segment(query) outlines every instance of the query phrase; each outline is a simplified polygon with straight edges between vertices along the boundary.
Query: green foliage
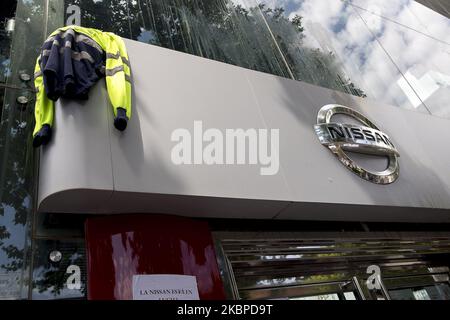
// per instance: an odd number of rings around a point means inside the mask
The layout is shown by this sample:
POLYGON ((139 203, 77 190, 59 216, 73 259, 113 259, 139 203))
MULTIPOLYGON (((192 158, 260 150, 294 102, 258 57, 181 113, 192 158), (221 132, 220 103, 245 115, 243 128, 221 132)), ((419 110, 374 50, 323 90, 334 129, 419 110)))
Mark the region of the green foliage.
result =
POLYGON ((296 15, 289 20, 283 7, 271 8, 264 4, 253 7, 245 7, 227 0, 155 0, 151 1, 141 0, 132 1, 108 0, 97 2, 90 0, 69 0, 66 4, 78 4, 82 9, 82 25, 114 32, 126 37, 216 60, 285 77, 293 75, 295 79, 360 96, 366 96, 355 84, 342 86, 342 80, 347 78, 342 71, 342 67, 330 53, 314 48, 310 48, 304 45, 305 31, 303 24, 303 17, 296 15))

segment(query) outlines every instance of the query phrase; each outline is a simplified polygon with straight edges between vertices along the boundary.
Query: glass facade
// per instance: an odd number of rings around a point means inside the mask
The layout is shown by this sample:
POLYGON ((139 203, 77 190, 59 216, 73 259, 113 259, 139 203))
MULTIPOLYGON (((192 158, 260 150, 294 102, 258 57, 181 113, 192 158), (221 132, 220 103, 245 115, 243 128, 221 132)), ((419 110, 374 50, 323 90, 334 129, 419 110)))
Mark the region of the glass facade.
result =
POLYGON ((33 124, 32 108, 28 105, 18 103, 17 98, 21 96, 33 100, 33 90, 30 81, 21 81, 20 74, 32 72, 30 57, 35 56, 39 47, 39 42, 43 39, 41 28, 43 17, 43 11, 36 10, 31 13, 30 8, 19 1, 13 11, 6 17, 2 16, 5 28, 1 35, 2 54, 9 54, 6 58, 2 57, 2 79, 0 86, 2 98, 0 128, 0 291, 0 298, 23 298, 28 297, 30 241, 29 234, 31 226, 31 215, 33 204, 33 180, 34 157, 30 142, 30 128, 33 124))
POLYGON ((35 94, 35 90, 32 81, 35 61, 47 31, 56 28, 49 20, 49 8, 46 0, 5 1, 1 4, 10 8, 8 16, 2 16, 4 29, 0 34, 1 69, 0 94, 2 103, 1 107, 0 132, 0 299, 18 299, 31 297, 31 267, 33 259, 32 249, 35 244, 31 239, 34 227, 34 217, 33 213, 37 178, 37 155, 32 148, 31 139, 34 123, 34 113, 33 109, 35 94))
POLYGON ((31 134, 33 127, 34 88, 27 75, 32 77, 34 64, 42 42, 57 27, 74 24, 115 32, 123 37, 254 70, 305 82, 394 106, 450 119, 450 20, 413 0, 383 1, 379 0, 103 0, 19 0, 5 2, 10 5, 8 10, 2 8, 0 39, 0 298, 29 298, 44 299, 85 297, 85 273, 82 269, 80 289, 66 291, 63 286, 68 277, 67 268, 72 264, 84 265, 82 218, 75 222, 69 219, 68 228, 61 227, 65 222, 54 223, 54 218, 34 216, 37 175, 37 155, 31 147, 31 134), (48 261, 48 252, 56 248, 63 253, 63 261, 56 265, 48 261))
POLYGON ((124 37, 284 77, 302 81, 362 97, 367 97, 383 103, 444 117, 450 117, 444 102, 450 98, 448 61, 450 57, 449 20, 424 6, 412 0, 399 0, 387 3, 383 1, 295 0, 134 0, 127 1, 110 0, 65 0, 66 23, 80 22, 83 26, 99 28, 117 33, 124 37), (74 17, 77 12, 75 8, 79 8, 79 20, 74 17))

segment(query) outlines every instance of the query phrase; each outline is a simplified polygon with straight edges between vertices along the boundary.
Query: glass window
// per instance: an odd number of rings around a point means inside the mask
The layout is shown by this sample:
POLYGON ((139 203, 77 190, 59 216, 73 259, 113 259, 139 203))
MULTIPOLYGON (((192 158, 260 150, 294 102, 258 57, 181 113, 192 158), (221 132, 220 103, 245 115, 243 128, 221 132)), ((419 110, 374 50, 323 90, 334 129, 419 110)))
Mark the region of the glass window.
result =
POLYGON ((398 69, 380 45, 351 5, 344 1, 312 0, 283 2, 270 0, 258 0, 271 29, 296 79, 328 88, 345 92, 357 96, 371 98, 380 102, 405 108, 413 108, 407 97, 396 83, 402 76, 398 69), (287 21, 297 25, 297 30, 287 25, 287 21))
POLYGON ((19 1, 6 1, 10 4, 11 15, 6 18, 14 18, 14 22, 8 25, 8 31, 0 35, 0 54, 4 56, 0 58, 0 97, 2 111, 0 121, 0 299, 18 299, 28 297, 29 270, 31 217, 33 203, 34 183, 33 174, 35 159, 31 142, 31 135, 33 120, 33 111, 32 104, 34 97, 34 91, 31 81, 21 79, 20 74, 27 74, 32 77, 36 57, 44 37, 44 5, 42 0, 23 0, 19 1), (25 97, 29 102, 25 104, 19 104, 16 99, 21 96, 25 97), (13 12, 17 7, 16 16, 13 12))
POLYGON ((450 35, 442 32, 448 28, 449 21, 446 17, 427 7, 419 3, 419 1, 407 0, 395 1, 373 0, 349 0, 350 3, 362 13, 363 17, 366 17, 369 26, 376 27, 389 22, 407 28, 434 38, 439 41, 444 41, 448 42, 450 35), (383 19, 383 21, 379 20, 378 18, 383 19), (373 15, 371 18, 369 13, 373 15))
POLYGON ((56 240, 35 240, 33 268, 33 288, 32 299, 46 300, 47 299, 81 299, 85 298, 86 292, 86 270, 85 249, 83 240, 66 240, 62 241, 56 240))
POLYGON ((383 103, 417 111, 448 117, 446 109, 448 73, 443 65, 447 54, 449 20, 412 0, 398 0, 388 5, 384 1, 335 0, 155 0, 64 0, 65 23, 74 23, 78 21, 81 25, 114 32, 124 37, 259 71, 306 82, 361 97, 367 97, 383 103), (435 46, 433 61, 425 61, 426 49, 435 46), (404 50, 405 44, 410 50, 404 50))
POLYGON ((358 5, 355 9, 373 34, 377 36, 377 40, 404 76, 397 80, 397 84, 408 98, 414 109, 424 108, 433 115, 450 118, 450 109, 448 105, 450 98, 450 43, 450 20, 431 10, 413 1, 401 1, 382 5, 379 1, 367 1, 366 6, 358 5))
POLYGON ((391 299, 396 300, 450 300, 450 288, 448 284, 444 283, 440 283, 433 286, 428 286, 417 288, 410 288, 391 290, 389 292, 391 299))
POLYGON ((66 0, 66 8, 77 4, 81 9, 81 25, 88 27, 92 27, 114 32, 124 37, 232 64, 247 68, 291 78, 290 72, 278 47, 264 22, 264 18, 255 1, 242 1, 238 4, 227 0, 202 0, 198 1, 182 0, 137 0, 125 1, 103 0, 96 1, 78 0, 66 0))
POLYGON ((7 80, 11 73, 10 66, 11 60, 10 55, 12 32, 15 22, 13 18, 14 16, 15 6, 17 5, 15 1, 8 1, 2 5, 0 12, 0 120, 4 103, 5 87, 7 80))

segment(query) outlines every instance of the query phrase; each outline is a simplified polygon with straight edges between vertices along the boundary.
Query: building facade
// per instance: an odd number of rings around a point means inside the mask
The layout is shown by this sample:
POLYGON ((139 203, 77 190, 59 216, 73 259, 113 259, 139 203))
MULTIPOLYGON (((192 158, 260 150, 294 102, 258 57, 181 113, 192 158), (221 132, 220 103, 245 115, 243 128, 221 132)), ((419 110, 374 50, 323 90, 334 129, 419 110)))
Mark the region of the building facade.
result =
POLYGON ((272 0, 17 0, 1 4, 0 59, 0 299, 133 299, 138 286, 135 275, 195 275, 199 299, 450 299, 450 153, 446 147, 450 115, 450 23, 446 1, 272 0), (113 130, 105 84, 101 81, 91 90, 88 102, 61 100, 56 104, 55 133, 51 143, 37 150, 32 147, 35 93, 32 79, 35 61, 47 36, 58 27, 74 24, 114 32, 124 38, 132 70, 133 115, 124 134, 113 130), (237 141, 240 133, 243 140, 227 150, 229 141, 237 141), (320 117, 322 111, 331 110, 333 115, 320 117), (320 136, 322 127, 330 136, 320 136))

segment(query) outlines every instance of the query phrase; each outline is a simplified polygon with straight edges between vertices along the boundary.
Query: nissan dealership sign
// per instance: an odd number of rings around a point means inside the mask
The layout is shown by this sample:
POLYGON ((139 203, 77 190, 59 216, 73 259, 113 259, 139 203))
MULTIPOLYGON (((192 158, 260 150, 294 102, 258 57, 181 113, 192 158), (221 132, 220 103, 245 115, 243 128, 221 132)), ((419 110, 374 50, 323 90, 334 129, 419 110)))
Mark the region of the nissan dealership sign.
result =
POLYGON ((393 182, 398 178, 399 174, 398 152, 388 135, 384 133, 372 122, 360 113, 350 108, 335 104, 330 104, 321 108, 318 114, 317 123, 314 127, 321 143, 330 149, 343 164, 353 172, 364 179, 379 184, 389 184, 393 182), (389 160, 388 166, 383 172, 370 171, 365 169, 360 166, 347 155, 345 151, 374 155, 387 156, 389 160), (362 125, 347 124, 332 122, 332 117, 337 114, 341 114, 349 116, 359 121, 362 125))
POLYGON ((450 136, 449 120, 391 106, 367 98, 361 99, 339 92, 178 52, 125 39, 133 70, 134 112, 126 132, 111 130, 111 107, 104 82, 99 82, 92 91, 85 107, 77 101, 58 101, 55 108, 56 133, 51 143, 41 150, 39 171, 38 208, 39 212, 92 214, 155 213, 209 218, 349 221, 450 222, 450 171, 449 167, 450 149, 442 147, 450 136), (403 171, 399 177, 399 159, 403 171), (427 134, 417 134, 418 127, 427 134), (348 167, 354 174, 343 168, 342 164, 348 167))

